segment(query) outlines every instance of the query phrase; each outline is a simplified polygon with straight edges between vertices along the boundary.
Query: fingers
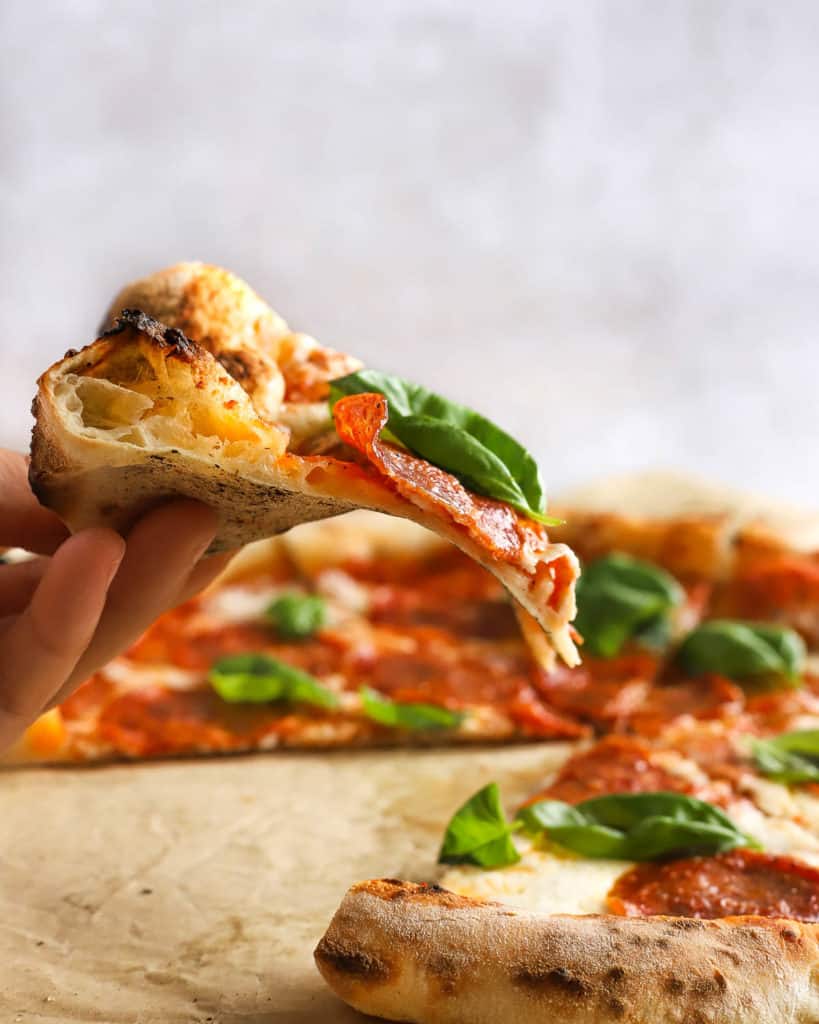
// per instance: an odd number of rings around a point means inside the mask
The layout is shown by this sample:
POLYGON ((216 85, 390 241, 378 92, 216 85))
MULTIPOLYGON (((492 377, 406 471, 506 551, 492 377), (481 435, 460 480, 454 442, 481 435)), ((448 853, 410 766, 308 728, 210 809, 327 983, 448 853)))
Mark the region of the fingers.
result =
POLYGON ((28 464, 24 456, 0 449, 0 547, 21 547, 37 553, 50 554, 68 537, 69 531, 56 515, 39 504, 28 484, 28 464))
POLYGON ((209 568, 198 568, 197 564, 216 534, 217 518, 213 511, 194 501, 179 501, 165 505, 142 519, 134 528, 128 537, 125 557, 109 592, 105 610, 92 642, 55 698, 58 702, 77 684, 89 676, 92 672, 133 643, 164 610, 179 603, 191 578, 196 582, 209 576, 209 568))
POLYGON ((109 586, 123 558, 125 545, 121 538, 111 530, 95 529, 82 532, 66 541, 57 551, 45 570, 28 607, 3 633, 0 666, 0 749, 9 744, 49 701, 72 671, 90 642, 102 614, 109 586))
POLYGON ((49 563, 46 558, 37 558, 14 564, 0 567, 0 617, 12 615, 21 612, 29 603, 49 563))

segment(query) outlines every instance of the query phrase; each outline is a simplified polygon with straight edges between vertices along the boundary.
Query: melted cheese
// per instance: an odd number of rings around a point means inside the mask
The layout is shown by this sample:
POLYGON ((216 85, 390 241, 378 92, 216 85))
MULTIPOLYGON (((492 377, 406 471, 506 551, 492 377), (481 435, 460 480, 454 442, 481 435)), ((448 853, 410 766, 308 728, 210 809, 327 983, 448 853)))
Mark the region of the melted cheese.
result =
POLYGON ((456 866, 445 870, 440 882, 444 887, 462 895, 487 900, 496 900, 532 911, 547 913, 589 914, 605 912, 605 898, 617 878, 632 865, 625 861, 587 859, 568 854, 564 856, 549 851, 537 849, 527 842, 517 841, 522 854, 520 863, 500 869, 486 871, 472 866, 456 866))

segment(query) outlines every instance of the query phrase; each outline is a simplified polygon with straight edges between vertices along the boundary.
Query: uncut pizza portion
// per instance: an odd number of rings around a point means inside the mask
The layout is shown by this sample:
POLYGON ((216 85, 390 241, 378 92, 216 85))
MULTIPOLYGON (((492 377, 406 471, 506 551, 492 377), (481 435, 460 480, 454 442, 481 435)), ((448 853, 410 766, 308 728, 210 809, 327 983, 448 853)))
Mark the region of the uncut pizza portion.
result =
MULTIPOLYGON (((779 608, 743 600, 741 584, 749 570, 748 547, 759 553, 758 529, 720 521, 666 520, 643 524, 617 517, 572 515, 567 529, 585 567, 578 590, 578 629, 584 639, 584 665, 547 672, 543 691, 552 706, 585 722, 603 737, 578 747, 527 801, 507 814, 497 782, 470 796, 442 831, 439 875, 426 885, 380 879, 352 887, 316 951, 317 966, 335 992, 356 1008, 392 1019, 425 1022, 516 1020, 658 1024, 694 1020, 718 1023, 779 1021, 798 1024, 819 1019, 819 732, 813 633, 804 592, 779 608)), ((763 552, 766 580, 811 580, 815 555, 796 553, 781 542, 763 552)))
POLYGON ((90 760, 239 752, 254 750, 575 739, 590 734, 588 726, 552 708, 541 692, 542 672, 522 634, 511 602, 497 579, 453 546, 411 523, 359 511, 332 521, 305 525, 285 535, 245 549, 222 579, 202 594, 164 615, 127 651, 102 668, 61 705, 30 728, 25 744, 30 756, 49 759, 90 760))

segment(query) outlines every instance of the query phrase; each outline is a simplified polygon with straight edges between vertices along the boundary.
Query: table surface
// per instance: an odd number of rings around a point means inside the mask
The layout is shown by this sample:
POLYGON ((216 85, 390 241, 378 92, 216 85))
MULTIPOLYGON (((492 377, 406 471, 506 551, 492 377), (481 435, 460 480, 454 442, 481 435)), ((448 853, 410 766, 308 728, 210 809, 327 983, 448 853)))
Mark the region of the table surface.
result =
POLYGON ((353 1024, 364 1019, 335 999, 312 964, 312 952, 349 884, 370 877, 432 878, 443 826, 460 803, 486 782, 502 778, 505 797, 512 803, 530 793, 553 766, 560 747, 539 745, 505 750, 364 752, 316 755, 293 754, 94 768, 6 770, 0 777, 0 1019, 21 1024, 353 1024))
POLYGON ((378 366, 422 381, 482 409, 522 437, 539 456, 552 487, 610 472, 652 465, 678 466, 819 507, 816 465, 819 275, 818 5, 805 0, 776 5, 764 0, 577 2, 466 0, 309 0, 296 4, 243 0, 228 6, 176 0, 154 5, 6 1, 0 5, 0 124, 0 444, 25 446, 34 377, 64 350, 91 341, 101 310, 122 282, 180 259, 200 258, 230 266, 248 279, 297 326, 378 366))

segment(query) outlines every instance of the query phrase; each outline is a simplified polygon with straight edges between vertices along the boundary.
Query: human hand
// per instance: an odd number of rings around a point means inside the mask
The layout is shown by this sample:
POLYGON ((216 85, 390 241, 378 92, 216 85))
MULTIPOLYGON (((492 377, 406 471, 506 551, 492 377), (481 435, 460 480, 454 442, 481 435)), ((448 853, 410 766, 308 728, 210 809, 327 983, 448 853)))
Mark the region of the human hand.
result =
POLYGON ((201 503, 185 500, 172 501, 145 516, 133 527, 126 540, 108 528, 87 529, 72 536, 56 515, 39 505, 28 485, 26 460, 20 455, 0 449, 0 547, 21 547, 44 557, 0 567, 0 751, 6 749, 41 712, 61 701, 98 668, 132 643, 163 611, 186 600, 212 580, 227 565, 229 554, 200 560, 216 532, 216 515, 201 503))

